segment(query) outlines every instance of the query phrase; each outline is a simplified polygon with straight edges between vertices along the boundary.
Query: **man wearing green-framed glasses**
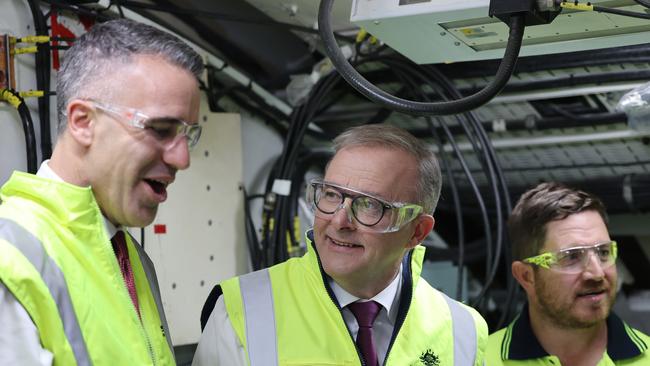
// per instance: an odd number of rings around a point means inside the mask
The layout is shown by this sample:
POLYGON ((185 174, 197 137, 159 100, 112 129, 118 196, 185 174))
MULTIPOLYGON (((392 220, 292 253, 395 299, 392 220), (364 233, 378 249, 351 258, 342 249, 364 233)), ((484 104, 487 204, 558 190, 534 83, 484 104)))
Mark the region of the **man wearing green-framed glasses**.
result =
POLYGON ((489 336, 486 365, 566 365, 576 366, 650 365, 650 337, 630 327, 611 311, 616 296, 617 276, 616 261, 619 249, 617 243, 610 238, 604 204, 596 196, 556 183, 543 183, 521 195, 508 221, 514 261, 511 267, 513 276, 524 289, 528 300, 522 311, 509 326, 489 336))
POLYGON ((323 178, 308 181, 306 198, 315 215, 313 229, 307 232, 307 254, 263 270, 225 281, 215 288, 201 314, 204 330, 194 358, 194 365, 252 366, 287 365, 433 365, 482 366, 487 338, 486 323, 476 311, 450 298, 433 288, 420 276, 425 249, 420 244, 434 227, 433 213, 440 195, 441 173, 435 156, 423 142, 401 129, 387 125, 368 125, 349 129, 334 140, 335 154, 328 164, 323 178))

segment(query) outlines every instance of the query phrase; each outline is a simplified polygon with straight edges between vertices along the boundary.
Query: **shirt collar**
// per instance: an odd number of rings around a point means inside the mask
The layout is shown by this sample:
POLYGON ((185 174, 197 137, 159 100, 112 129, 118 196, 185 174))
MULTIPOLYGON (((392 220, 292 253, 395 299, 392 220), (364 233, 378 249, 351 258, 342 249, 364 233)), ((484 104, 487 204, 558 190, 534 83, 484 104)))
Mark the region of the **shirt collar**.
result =
MULTIPOLYGON (((44 161, 43 161, 36 175, 40 177, 49 179, 54 181, 61 182, 65 182, 49 165, 49 159, 44 161)), ((109 238, 112 238, 117 232, 119 228, 110 222, 106 217, 102 215, 103 220, 105 228, 108 233, 109 238)))
MULTIPOLYGON (((519 316, 508 326, 503 340, 502 349, 507 353, 501 355, 505 359, 521 360, 543 358, 549 355, 542 347, 533 332, 530 323, 528 305, 526 305, 519 316), (510 343, 508 348, 506 342, 510 343)), ((607 319, 607 354, 614 361, 632 358, 642 354, 649 347, 639 337, 632 328, 625 323, 615 314, 611 312, 607 319)))
MULTIPOLYGON (((380 304, 386 309, 390 323, 394 324, 396 320, 399 300, 399 295, 401 291, 402 281, 402 266, 400 265, 397 275, 387 287, 368 301, 375 301, 380 304)), ((351 294, 345 290, 330 277, 329 282, 331 288, 342 309, 346 306, 359 300, 365 300, 351 294)))

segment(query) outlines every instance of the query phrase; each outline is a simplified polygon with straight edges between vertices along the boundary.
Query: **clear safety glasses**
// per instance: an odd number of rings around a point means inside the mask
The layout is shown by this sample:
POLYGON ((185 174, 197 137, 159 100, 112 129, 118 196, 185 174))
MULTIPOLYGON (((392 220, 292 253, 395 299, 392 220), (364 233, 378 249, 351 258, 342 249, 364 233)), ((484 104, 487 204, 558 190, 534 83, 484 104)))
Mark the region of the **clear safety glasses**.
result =
POLYGON ((137 110, 132 108, 105 104, 94 100, 90 100, 96 108, 104 112, 120 118, 131 126, 145 130, 149 133, 164 146, 169 146, 176 141, 178 136, 184 136, 187 140, 188 148, 193 148, 197 143, 201 135, 202 127, 197 124, 190 124, 182 120, 173 118, 152 118, 137 110))
POLYGON ((554 252, 548 252, 535 256, 524 259, 524 262, 536 265, 540 267, 566 273, 580 273, 586 269, 592 253, 595 255, 599 262, 601 268, 605 269, 615 264, 618 252, 616 241, 611 241, 590 246, 578 246, 564 249, 554 252))
POLYGON ((394 232, 399 230, 418 216, 424 210, 420 205, 398 202, 387 202, 377 197, 349 188, 315 179, 310 182, 307 188, 307 201, 311 203, 316 216, 329 220, 340 208, 345 208, 350 222, 354 219, 360 224, 359 228, 366 231, 382 233, 394 232), (350 198, 350 203, 346 205, 346 198, 350 198))

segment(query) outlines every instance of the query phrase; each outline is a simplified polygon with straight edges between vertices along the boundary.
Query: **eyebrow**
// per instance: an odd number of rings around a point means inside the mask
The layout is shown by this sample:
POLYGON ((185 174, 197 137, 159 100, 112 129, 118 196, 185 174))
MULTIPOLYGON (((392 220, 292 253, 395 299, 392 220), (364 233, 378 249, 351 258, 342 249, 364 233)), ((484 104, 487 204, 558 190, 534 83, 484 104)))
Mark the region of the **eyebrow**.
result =
POLYGON ((323 181, 323 184, 329 185, 334 187, 335 188, 346 191, 348 192, 357 194, 358 195, 353 197, 357 197, 359 195, 364 195, 384 201, 386 203, 393 203, 393 201, 384 198, 379 194, 375 192, 362 192, 359 190, 355 188, 351 188, 343 187, 340 185, 336 183, 327 181, 323 181))
POLYGON ((190 122, 178 117, 171 116, 167 116, 151 117, 145 113, 141 113, 148 118, 147 119, 154 121, 165 121, 180 124, 183 122, 189 125, 198 125, 198 121, 196 122, 190 122))

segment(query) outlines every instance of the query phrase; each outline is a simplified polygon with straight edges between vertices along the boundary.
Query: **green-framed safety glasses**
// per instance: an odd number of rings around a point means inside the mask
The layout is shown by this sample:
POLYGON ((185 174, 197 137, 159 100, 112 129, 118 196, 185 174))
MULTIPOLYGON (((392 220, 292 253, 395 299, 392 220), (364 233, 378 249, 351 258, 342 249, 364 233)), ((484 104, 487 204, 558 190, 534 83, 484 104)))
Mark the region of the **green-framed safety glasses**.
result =
POLYGON ((588 246, 576 246, 559 250, 555 252, 547 252, 531 257, 524 259, 523 262, 539 266, 546 269, 550 269, 566 273, 580 273, 587 267, 592 253, 595 255, 600 265, 603 269, 608 268, 615 264, 618 253, 617 244, 615 240, 588 246))

